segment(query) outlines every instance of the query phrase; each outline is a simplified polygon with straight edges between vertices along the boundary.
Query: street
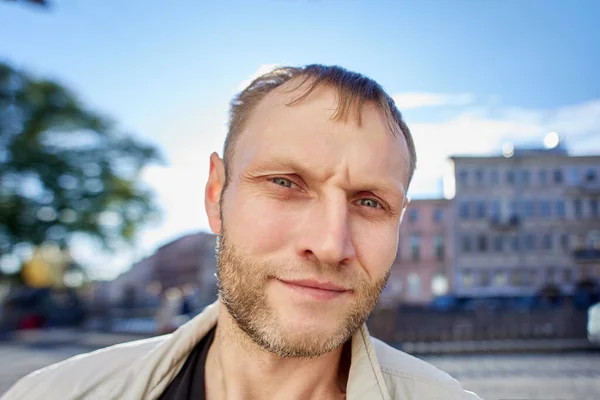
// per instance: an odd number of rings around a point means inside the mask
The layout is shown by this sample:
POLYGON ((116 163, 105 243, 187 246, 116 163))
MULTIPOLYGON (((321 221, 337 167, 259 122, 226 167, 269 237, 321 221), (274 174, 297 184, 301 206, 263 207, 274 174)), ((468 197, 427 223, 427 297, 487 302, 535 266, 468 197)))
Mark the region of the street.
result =
MULTIPOLYGON (((421 357, 449 373, 460 381, 466 389, 474 391, 486 400, 506 399, 515 400, 533 399, 546 400, 597 400, 600 396, 600 352, 579 353, 527 354, 519 355, 498 354, 494 355, 450 355, 421 357)), ((4 393, 16 380, 34 370, 83 352, 90 351, 89 347, 63 345, 53 346, 1 343, 0 348, 1 369, 0 374, 0 395, 4 393)))
POLYGON ((600 352, 508 355, 507 354, 451 356, 432 356, 421 357, 447 372, 460 381, 465 389, 472 390, 485 400, 527 400, 531 399, 548 400, 596 400, 600 398, 600 352))

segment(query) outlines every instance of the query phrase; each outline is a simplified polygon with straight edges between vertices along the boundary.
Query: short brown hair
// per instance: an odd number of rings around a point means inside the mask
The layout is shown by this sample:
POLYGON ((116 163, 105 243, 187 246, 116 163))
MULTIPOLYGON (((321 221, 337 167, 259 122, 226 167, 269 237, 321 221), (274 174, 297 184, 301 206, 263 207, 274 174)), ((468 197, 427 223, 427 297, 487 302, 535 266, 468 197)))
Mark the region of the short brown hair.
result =
POLYGON ((353 111, 357 111, 358 124, 361 125, 361 111, 364 103, 373 103, 384 113, 389 123, 391 132, 395 135, 400 131, 406 140, 409 152, 409 184, 412 179, 416 165, 416 152, 412 136, 393 100, 377 82, 361 74, 347 70, 338 66, 329 66, 314 64, 301 67, 283 67, 277 68, 256 78, 243 90, 235 96, 231 102, 229 127, 224 146, 224 159, 226 178, 227 183, 229 174, 228 165, 233 156, 235 142, 250 114, 259 102, 270 92, 295 78, 304 78, 298 87, 308 84, 303 93, 287 105, 291 105, 299 103, 307 97, 319 86, 326 85, 338 91, 338 107, 332 118, 336 121, 345 121, 353 111))

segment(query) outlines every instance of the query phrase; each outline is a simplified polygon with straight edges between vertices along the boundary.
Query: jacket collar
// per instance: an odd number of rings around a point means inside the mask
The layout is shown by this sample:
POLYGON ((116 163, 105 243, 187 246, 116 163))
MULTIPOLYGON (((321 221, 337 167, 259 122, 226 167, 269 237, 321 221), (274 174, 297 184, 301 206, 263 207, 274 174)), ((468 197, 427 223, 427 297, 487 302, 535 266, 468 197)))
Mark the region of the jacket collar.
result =
MULTIPOLYGON (((143 380, 137 379, 130 381, 130 388, 140 390, 145 393, 151 398, 158 398, 182 367, 187 357, 197 343, 216 325, 217 321, 219 302, 217 301, 208 307, 200 314, 171 334, 167 336, 164 342, 138 363, 139 368, 135 368, 137 377, 144 376, 148 378, 143 380)), ((352 337, 352 347, 351 364, 349 373, 346 396, 347 400, 391 400, 366 326, 365 323, 352 337)))

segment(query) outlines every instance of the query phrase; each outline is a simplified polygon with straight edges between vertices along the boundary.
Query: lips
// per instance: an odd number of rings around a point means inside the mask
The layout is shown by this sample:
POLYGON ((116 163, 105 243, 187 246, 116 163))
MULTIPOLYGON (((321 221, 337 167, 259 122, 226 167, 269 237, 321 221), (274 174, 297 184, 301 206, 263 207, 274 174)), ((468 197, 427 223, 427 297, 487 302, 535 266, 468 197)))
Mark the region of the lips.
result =
POLYGON ((315 280, 308 280, 310 279, 302 280, 289 280, 279 279, 286 284, 293 285, 308 288, 340 293, 348 291, 346 288, 336 285, 331 282, 322 282, 315 280))

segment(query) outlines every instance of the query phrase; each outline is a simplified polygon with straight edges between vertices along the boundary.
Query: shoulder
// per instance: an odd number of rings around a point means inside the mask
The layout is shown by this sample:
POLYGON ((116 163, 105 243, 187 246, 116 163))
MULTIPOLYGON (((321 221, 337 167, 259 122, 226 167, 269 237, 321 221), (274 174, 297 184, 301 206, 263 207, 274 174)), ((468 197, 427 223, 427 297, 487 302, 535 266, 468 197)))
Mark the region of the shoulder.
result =
POLYGON ((1 400, 66 398, 94 398, 95 391, 102 386, 105 390, 107 386, 116 390, 126 383, 126 369, 149 353, 165 341, 165 337, 157 337, 115 345, 88 353, 81 354, 31 373, 18 381, 5 395, 1 400))
POLYGON ((450 400, 480 400, 478 396, 463 389, 458 381, 445 372, 431 364, 392 347, 376 338, 371 338, 382 373, 393 398, 425 399, 430 398, 442 398, 450 400))

